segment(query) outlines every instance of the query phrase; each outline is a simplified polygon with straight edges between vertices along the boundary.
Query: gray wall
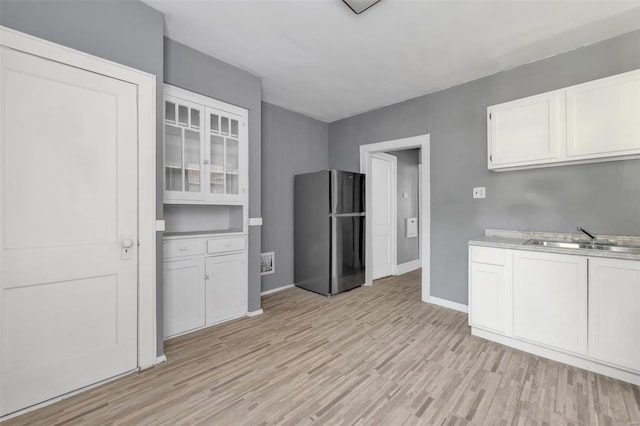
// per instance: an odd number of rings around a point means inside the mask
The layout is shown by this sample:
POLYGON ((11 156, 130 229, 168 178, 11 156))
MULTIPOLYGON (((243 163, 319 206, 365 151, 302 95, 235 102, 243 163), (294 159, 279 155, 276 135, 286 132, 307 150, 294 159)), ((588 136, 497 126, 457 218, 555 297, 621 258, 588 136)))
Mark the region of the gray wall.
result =
POLYGON ((497 173, 486 170, 486 110, 487 106, 635 69, 640 68, 640 30, 451 88, 332 123, 329 129, 330 153, 330 167, 356 171, 359 167, 358 145, 430 133, 431 140, 431 295, 467 305, 467 241, 482 234, 485 228, 497 228, 572 232, 578 224, 597 233, 638 235, 640 231, 640 160, 633 160, 497 173), (488 198, 473 200, 471 194, 473 186, 486 186, 488 198))
POLYGON ((262 113, 262 181, 264 190, 262 200, 263 213, 262 244, 263 252, 275 251, 275 273, 262 277, 262 292, 293 283, 293 178, 295 174, 328 169, 328 124, 300 114, 263 102, 262 113))
MULTIPOLYGON (((261 217, 261 81, 259 77, 223 62, 194 49, 165 37, 164 42, 164 78, 167 83, 244 108, 249 109, 249 217, 261 217)), ((261 231, 259 227, 249 227, 249 311, 259 310, 261 305, 260 292, 259 260, 261 244, 261 231)))
POLYGON ((406 238, 406 218, 411 217, 419 217, 419 200, 418 167, 420 160, 420 149, 410 149, 390 152, 386 153, 397 157, 397 263, 400 264, 419 259, 419 237, 406 238), (407 193, 409 198, 403 198, 403 193, 407 193))
MULTIPOLYGON (((136 0, 126 0, 115 2, 88 1, 82 2, 60 1, 19 1, 3 0, 0 4, 0 24, 7 27, 150 73, 155 75, 158 93, 162 93, 163 71, 163 42, 164 20, 163 14, 136 0)), ((157 170, 162 170, 162 96, 157 96, 157 170)), ((157 309, 161 312, 163 304, 162 293, 162 261, 157 262, 157 309)), ((157 218, 162 218, 162 172, 157 173, 157 218)), ((163 354, 163 327, 162 316, 158 314, 158 355, 163 354)), ((162 233, 157 234, 157 259, 162 259, 162 233)))

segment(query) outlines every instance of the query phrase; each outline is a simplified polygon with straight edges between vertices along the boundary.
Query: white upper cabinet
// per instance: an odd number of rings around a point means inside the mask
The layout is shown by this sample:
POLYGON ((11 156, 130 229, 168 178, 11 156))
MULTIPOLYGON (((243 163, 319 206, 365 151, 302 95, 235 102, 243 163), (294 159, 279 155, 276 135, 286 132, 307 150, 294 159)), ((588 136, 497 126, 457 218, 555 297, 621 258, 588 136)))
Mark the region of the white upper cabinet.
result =
POLYGON ((488 168, 492 170, 507 170, 589 162, 640 158, 640 70, 626 73, 526 98, 488 107, 488 168))
POLYGON ((540 164, 556 159, 559 154, 558 149, 563 145, 565 136, 564 117, 564 92, 552 92, 489 108, 489 128, 490 134, 489 165, 494 166, 528 164, 540 164))
POLYGON ((596 158, 602 156, 636 154, 640 153, 640 72, 633 72, 572 87, 567 90, 567 157, 572 158, 596 158))
POLYGON ((247 201, 248 163, 248 114, 247 110, 171 86, 165 84, 164 155, 164 202, 182 204, 243 204, 247 201))

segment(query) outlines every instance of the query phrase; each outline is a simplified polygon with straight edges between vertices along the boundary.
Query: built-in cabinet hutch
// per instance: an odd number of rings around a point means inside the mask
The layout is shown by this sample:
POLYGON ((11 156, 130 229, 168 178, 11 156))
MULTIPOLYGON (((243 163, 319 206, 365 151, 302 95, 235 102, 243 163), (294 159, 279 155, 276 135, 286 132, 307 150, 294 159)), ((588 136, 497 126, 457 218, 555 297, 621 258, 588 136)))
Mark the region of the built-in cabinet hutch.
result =
POLYGON ((164 336, 171 337, 212 325, 247 314, 248 208, 248 110, 169 85, 164 86, 164 212, 166 231, 163 244, 164 252, 164 336))

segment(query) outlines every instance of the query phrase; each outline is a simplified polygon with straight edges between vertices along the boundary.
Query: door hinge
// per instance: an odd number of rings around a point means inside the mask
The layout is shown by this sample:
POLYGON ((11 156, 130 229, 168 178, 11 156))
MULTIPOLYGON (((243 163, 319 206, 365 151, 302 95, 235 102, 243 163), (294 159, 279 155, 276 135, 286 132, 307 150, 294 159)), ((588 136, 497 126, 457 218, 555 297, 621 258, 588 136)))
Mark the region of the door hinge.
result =
POLYGON ((493 118, 492 117, 492 115, 490 112, 489 114, 489 119, 493 118))

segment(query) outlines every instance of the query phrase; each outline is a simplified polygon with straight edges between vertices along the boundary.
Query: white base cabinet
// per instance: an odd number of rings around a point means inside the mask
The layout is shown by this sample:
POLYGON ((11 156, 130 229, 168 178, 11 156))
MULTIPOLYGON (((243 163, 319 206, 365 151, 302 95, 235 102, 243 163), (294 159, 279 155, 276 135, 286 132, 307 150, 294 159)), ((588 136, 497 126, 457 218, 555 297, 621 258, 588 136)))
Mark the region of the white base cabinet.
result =
POLYGON ((469 322, 472 326, 503 333, 505 329, 505 308, 506 304, 505 295, 506 274, 505 267, 505 250, 481 247, 470 247, 470 255, 469 278, 470 282, 469 295, 470 301, 469 322))
POLYGON ((469 324, 472 328, 472 334, 542 356, 640 385, 640 261, 614 259, 476 246, 469 246, 469 324))
POLYGON ((214 236, 213 235, 178 238, 165 238, 164 245, 164 338, 171 337, 246 315, 248 310, 248 284, 246 235, 236 235, 214 236))
POLYGON ((612 259, 589 259, 589 356, 595 359, 640 372, 640 262, 612 259))
POLYGON ((246 298, 246 286, 241 286, 237 284, 240 282, 247 282, 247 266, 244 254, 237 254, 235 255, 228 255, 211 257, 205 258, 206 281, 205 287, 206 301, 206 325, 212 325, 231 318, 235 318, 246 314, 247 310, 246 298))
POLYGON ((566 351, 586 355, 587 351, 587 261, 586 257, 523 251, 513 251, 513 264, 512 302, 513 310, 513 336, 566 351))
POLYGON ((164 302, 164 336, 171 336, 201 327, 205 325, 204 300, 205 290, 202 284, 203 276, 203 266, 201 257, 175 260, 164 260, 164 290, 163 294, 164 302))

